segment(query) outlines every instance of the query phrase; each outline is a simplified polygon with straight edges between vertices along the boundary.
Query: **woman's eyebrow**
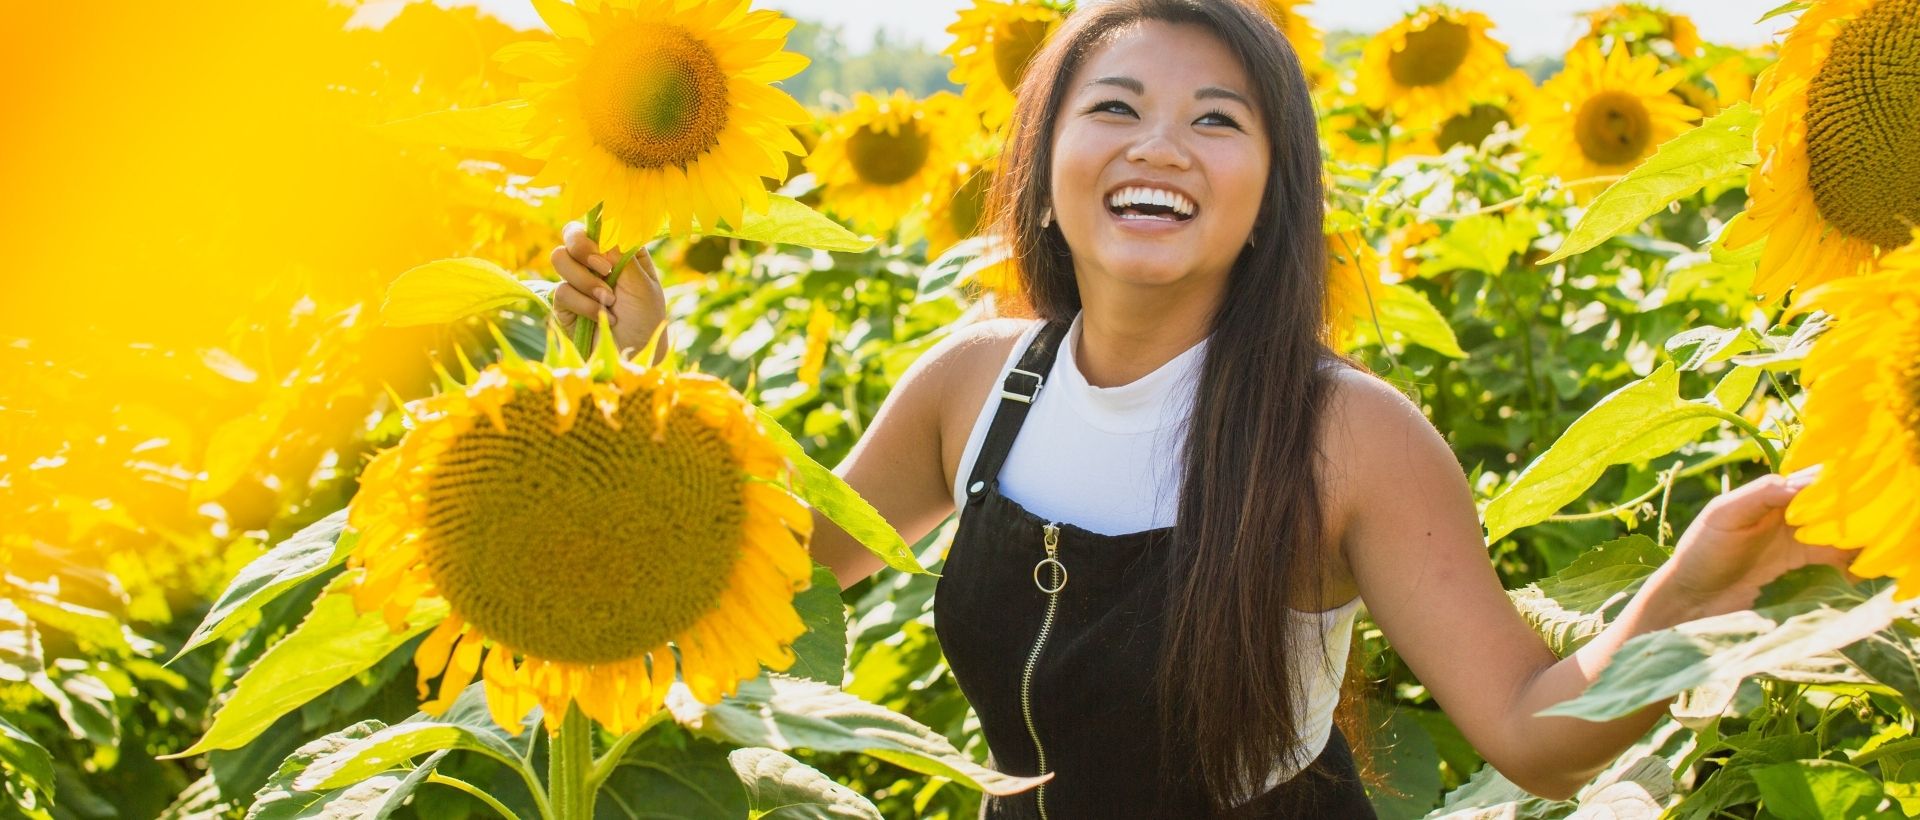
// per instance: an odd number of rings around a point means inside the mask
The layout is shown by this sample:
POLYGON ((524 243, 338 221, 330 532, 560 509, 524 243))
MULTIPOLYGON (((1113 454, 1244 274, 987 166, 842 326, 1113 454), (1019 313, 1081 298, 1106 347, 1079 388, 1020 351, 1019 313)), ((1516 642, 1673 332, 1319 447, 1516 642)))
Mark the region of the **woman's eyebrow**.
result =
POLYGON ((1239 102, 1240 104, 1249 108, 1253 108, 1250 102, 1241 94, 1232 90, 1216 86, 1207 86, 1195 91, 1195 99, 1227 99, 1239 102))
POLYGON ((1130 90, 1137 95, 1144 95, 1144 84, 1138 79, 1122 76, 1107 76, 1097 78, 1087 83, 1086 86, 1101 85, 1109 85, 1118 86, 1130 90))

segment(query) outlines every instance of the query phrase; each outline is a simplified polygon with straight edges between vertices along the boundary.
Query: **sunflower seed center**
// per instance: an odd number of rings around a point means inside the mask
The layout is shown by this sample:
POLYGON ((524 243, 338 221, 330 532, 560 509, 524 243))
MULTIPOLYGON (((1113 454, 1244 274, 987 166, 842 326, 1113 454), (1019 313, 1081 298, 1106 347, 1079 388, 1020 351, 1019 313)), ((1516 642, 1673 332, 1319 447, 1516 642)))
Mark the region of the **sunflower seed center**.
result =
POLYGON ((1490 135, 1499 124, 1512 122, 1511 115, 1504 107, 1492 104, 1480 103, 1474 105, 1468 112, 1450 117, 1443 122, 1436 136, 1436 142, 1440 150, 1444 151, 1456 145, 1478 146, 1490 135))
POLYGON ((1049 31, 1049 22, 1042 20, 1031 20, 1019 19, 1000 23, 992 29, 993 56, 997 73, 1004 86, 1010 91, 1017 89, 1026 67, 1045 40, 1049 31))
POLYGON ((489 636, 530 655, 561 662, 602 663, 634 658, 689 628, 719 601, 738 557, 746 514, 740 469, 726 442, 688 407, 672 410, 661 442, 652 441, 648 393, 624 396, 616 430, 590 405, 579 410, 572 430, 556 435, 552 393, 524 389, 502 407, 505 433, 483 418, 449 444, 427 483, 423 555, 434 585, 460 615, 489 636))
POLYGON ((913 178, 926 165, 931 149, 931 138, 916 121, 900 123, 893 133, 873 125, 864 126, 849 137, 847 146, 848 158, 862 181, 873 185, 895 185, 913 178))
POLYGON ((1403 48, 1390 54, 1388 58, 1389 74, 1398 85, 1411 87, 1437 85, 1447 82, 1465 61, 1472 45, 1471 30, 1465 25, 1446 19, 1436 19, 1424 28, 1407 34, 1403 48))
POLYGON ((1633 95, 1624 92, 1608 91, 1591 96, 1580 108, 1576 121, 1575 134, 1578 145, 1587 159, 1598 165, 1625 165, 1640 159, 1650 147, 1652 135, 1652 117, 1644 103, 1633 95))
POLYGON ((579 84, 579 101, 592 140, 630 167, 652 169, 670 165, 687 166, 716 145, 728 118, 727 80, 711 48, 679 26, 641 22, 596 45, 579 84))
POLYGON ((1846 235, 1889 249, 1909 243, 1911 226, 1920 223, 1920 24, 1920 0, 1881 0, 1838 32, 1828 57, 1808 85, 1807 137, 1808 177, 1813 199, 1822 217, 1846 235))

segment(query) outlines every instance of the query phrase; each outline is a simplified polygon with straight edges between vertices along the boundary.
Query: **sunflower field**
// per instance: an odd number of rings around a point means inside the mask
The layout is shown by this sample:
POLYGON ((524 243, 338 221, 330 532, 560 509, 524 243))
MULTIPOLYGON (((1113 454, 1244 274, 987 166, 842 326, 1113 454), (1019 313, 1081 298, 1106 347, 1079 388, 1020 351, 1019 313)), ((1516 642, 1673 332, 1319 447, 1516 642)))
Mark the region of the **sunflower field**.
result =
MULTIPOLYGON (((1072 12, 1071 0, 973 0, 952 20, 947 87, 788 93, 811 59, 790 46, 795 20, 740 0, 533 0, 544 28, 521 31, 471 7, 406 2, 376 25, 334 0, 166 4, 75 0, 0 11, 0 110, 6 111, 0 220, 13 253, 0 316, 0 816, 35 818, 961 818, 1040 781, 996 772, 931 627, 931 597, 954 521, 909 544, 833 472, 916 356, 968 322, 1012 312, 1019 285, 981 213, 1025 64, 1072 12), (670 331, 624 358, 598 326, 555 310, 552 253, 573 220, 623 257, 610 277, 657 275, 666 294, 670 331), (852 534, 890 568, 844 591, 807 553, 816 510, 852 534)), ((1491 18, 1463 6, 1425 4, 1381 32, 1324 32, 1301 0, 1256 0, 1296 48, 1316 95, 1329 191, 1327 338, 1420 403, 1469 474, 1496 568, 1515 605, 1560 656, 1599 633, 1713 496, 1756 477, 1822 466, 1786 514, 1803 541, 1854 549, 1851 579, 1825 565, 1788 571, 1750 608, 1634 638, 1590 690, 1546 713, 1604 721, 1674 697, 1669 716, 1567 802, 1532 796, 1487 767, 1365 616, 1358 618, 1341 715, 1382 818, 1920 817, 1920 0, 1805 0, 1756 11, 1779 35, 1755 49, 1706 42, 1688 17, 1638 3, 1602 5, 1568 24, 1586 32, 1561 59, 1517 67, 1491 18)))

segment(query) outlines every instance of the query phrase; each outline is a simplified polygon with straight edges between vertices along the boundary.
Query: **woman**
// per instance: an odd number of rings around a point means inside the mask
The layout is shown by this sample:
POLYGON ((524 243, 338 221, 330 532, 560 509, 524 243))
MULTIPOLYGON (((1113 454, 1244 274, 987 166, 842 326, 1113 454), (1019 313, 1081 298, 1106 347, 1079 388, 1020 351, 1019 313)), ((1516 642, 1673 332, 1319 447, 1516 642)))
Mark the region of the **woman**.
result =
MULTIPOLYGON (((1781 521, 1797 483, 1772 475, 1713 501, 1618 619, 1571 657, 1557 660, 1511 605, 1491 568, 1467 483, 1442 438, 1399 392, 1331 355, 1323 340, 1322 181, 1313 111, 1296 57, 1261 13, 1229 0, 1121 0, 1082 7, 1027 69, 1002 174, 993 187, 995 228, 1012 241, 1034 320, 996 319, 961 328, 927 352, 902 379, 838 471, 911 542, 959 509, 959 527, 936 594, 936 628, 957 679, 979 716, 997 768, 1020 775, 1053 774, 1039 789, 983 805, 984 817, 1371 816, 1343 736, 1330 721, 1359 600, 1477 751, 1514 782, 1543 797, 1566 798, 1647 730, 1665 704, 1605 724, 1532 715, 1584 690, 1628 637, 1746 605, 1780 571, 1812 561, 1841 563, 1839 551, 1801 546, 1781 521)), ((564 281, 555 302, 572 316, 609 312, 621 347, 639 347, 665 315, 656 275, 644 253, 613 292, 602 279, 619 249, 602 253, 573 225, 552 259, 564 281)), ((848 586, 883 565, 821 517, 811 551, 848 586)))

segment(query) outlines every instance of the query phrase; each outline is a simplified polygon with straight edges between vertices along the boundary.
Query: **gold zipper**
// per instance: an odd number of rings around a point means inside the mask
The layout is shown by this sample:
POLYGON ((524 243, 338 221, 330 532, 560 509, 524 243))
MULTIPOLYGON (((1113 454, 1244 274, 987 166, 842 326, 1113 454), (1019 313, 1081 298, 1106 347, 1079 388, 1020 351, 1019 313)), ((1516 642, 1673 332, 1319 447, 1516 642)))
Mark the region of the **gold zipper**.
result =
MULTIPOLYGON (((1020 700, 1023 717, 1036 751, 1038 774, 1045 774, 1047 770, 1046 752, 1036 728, 1031 707, 1031 685, 1035 667, 1048 639, 1058 606, 1059 593, 1067 583, 1067 570, 1057 557, 1059 528, 1057 522, 1049 522, 1043 526, 1046 556, 1034 566, 1033 575, 1036 586, 1049 597, 1040 628, 1028 656, 1021 678, 1020 700), (1044 568, 1048 573, 1047 580, 1043 581, 1040 574, 1044 568)), ((1042 784, 1036 788, 1036 801, 1040 817, 1044 820, 1048 818, 1045 799, 1047 784, 1042 784)))

